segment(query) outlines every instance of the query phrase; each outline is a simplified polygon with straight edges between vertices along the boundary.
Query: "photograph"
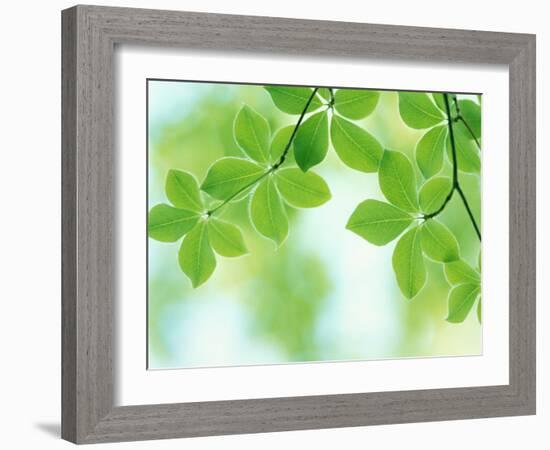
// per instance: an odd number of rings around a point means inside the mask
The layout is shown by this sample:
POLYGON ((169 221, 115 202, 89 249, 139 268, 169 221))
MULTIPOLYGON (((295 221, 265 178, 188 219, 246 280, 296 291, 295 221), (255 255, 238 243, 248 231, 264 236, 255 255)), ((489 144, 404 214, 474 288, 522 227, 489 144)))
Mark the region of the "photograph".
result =
POLYGON ((147 366, 148 370, 386 359, 469 356, 482 354, 481 252, 482 94, 469 92, 426 92, 379 89, 375 87, 288 86, 147 78, 147 237, 147 366))

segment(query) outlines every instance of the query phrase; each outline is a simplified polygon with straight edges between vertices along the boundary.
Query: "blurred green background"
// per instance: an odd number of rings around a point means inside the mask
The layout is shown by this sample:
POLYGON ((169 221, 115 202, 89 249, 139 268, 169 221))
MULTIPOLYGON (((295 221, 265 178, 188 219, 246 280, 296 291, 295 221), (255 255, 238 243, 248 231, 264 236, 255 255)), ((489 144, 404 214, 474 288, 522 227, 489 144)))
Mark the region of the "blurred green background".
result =
MULTIPOLYGON (((314 170, 324 177, 332 191, 333 199, 319 208, 304 210, 287 209, 290 225, 289 237, 279 249, 252 229, 247 215, 248 199, 232 204, 220 215, 242 228, 250 253, 240 258, 217 258, 218 265, 211 279, 195 290, 178 265, 177 255, 180 242, 171 244, 148 239, 148 368, 153 369, 342 360, 469 355, 481 353, 481 327, 473 313, 461 324, 446 323, 448 286, 440 264, 427 260, 428 280, 420 294, 412 300, 406 300, 399 291, 392 268, 391 257, 396 241, 384 247, 376 247, 345 229, 346 222, 358 203, 368 198, 384 199, 378 187, 377 176, 354 171, 341 163, 332 149, 327 159, 314 170)), ((232 136, 233 120, 243 103, 251 106, 268 119, 272 130, 295 123, 297 117, 278 112, 267 92, 261 86, 149 80, 148 85, 149 161, 148 208, 165 201, 164 182, 169 168, 192 172, 200 182, 213 162, 223 156, 243 156, 232 136)), ((387 148, 403 151, 413 160, 415 144, 424 131, 407 128, 399 116, 396 92, 383 92, 375 112, 358 123, 371 133, 387 148)), ((439 217, 455 234, 465 260, 475 265, 479 244, 458 197, 454 196, 450 204, 439 217)), ((478 177, 460 173, 460 181, 479 221, 480 215, 480 185, 478 177)), ((422 183, 417 169, 417 182, 422 183)), ((450 164, 445 169, 450 174, 450 164)))

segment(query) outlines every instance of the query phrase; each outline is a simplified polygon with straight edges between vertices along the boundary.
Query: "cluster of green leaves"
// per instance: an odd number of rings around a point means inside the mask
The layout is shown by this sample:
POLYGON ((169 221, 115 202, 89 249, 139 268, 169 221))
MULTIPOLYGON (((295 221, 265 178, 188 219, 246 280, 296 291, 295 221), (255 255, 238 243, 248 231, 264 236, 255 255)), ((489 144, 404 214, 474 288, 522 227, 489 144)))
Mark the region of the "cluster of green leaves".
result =
POLYGON ((170 170, 166 179, 165 189, 167 197, 171 204, 159 204, 150 209, 148 221, 148 232, 150 237, 162 242, 175 242, 183 237, 178 256, 181 269, 190 279, 194 287, 204 283, 212 274, 216 266, 216 259, 214 251, 222 256, 235 257, 247 253, 247 248, 239 228, 229 223, 214 217, 208 217, 204 199, 201 193, 196 178, 188 172, 176 170, 170 170))
POLYGON ((219 215, 228 204, 249 197, 249 216, 252 224, 259 234, 273 241, 280 247, 289 233, 286 205, 297 208, 312 208, 322 205, 332 197, 329 187, 322 177, 311 171, 306 173, 285 161, 295 133, 293 126, 282 128, 272 135, 267 120, 249 106, 244 105, 236 116, 234 124, 234 138, 244 157, 223 157, 212 164, 200 186, 193 175, 185 171, 171 170, 168 174, 165 187, 166 195, 171 204, 160 204, 153 207, 149 213, 148 228, 150 237, 163 242, 175 242, 183 237, 179 253, 179 263, 182 270, 190 279, 193 287, 197 287, 209 279, 216 266, 216 254, 226 257, 236 257, 248 253, 241 230, 235 225, 219 219, 219 215))
MULTIPOLYGON (((451 263, 445 264, 445 274, 446 278, 453 288, 450 291, 448 299, 449 307, 448 321, 454 323, 459 323, 465 320, 470 311, 473 307, 477 298, 481 296, 481 288, 480 265, 475 269, 460 259, 451 263)), ((477 316, 480 323, 481 321, 481 297, 477 306, 477 316)))
MULTIPOLYGON (((341 161, 349 167, 362 172, 376 172, 384 149, 375 137, 353 122, 368 116, 375 110, 380 95, 378 91, 368 90, 340 89, 336 90, 323 88, 318 90, 317 94, 311 102, 307 110, 309 116, 299 128, 294 140, 294 157, 299 168, 305 172, 323 161, 328 153, 330 141, 341 161)), ((270 86, 265 88, 271 96, 275 105, 282 111, 288 114, 301 114, 306 101, 312 93, 312 88, 300 87, 270 86)))
MULTIPOLYGON (((446 147, 448 160, 452 162, 452 147, 448 127, 444 94, 436 93, 431 96, 425 93, 409 92, 400 92, 399 97, 399 112, 405 124, 414 129, 428 129, 417 143, 415 155, 418 167, 424 178, 428 179, 439 173, 443 167, 445 150, 446 147)), ((447 95, 451 99, 450 108, 453 122, 454 142, 458 167, 460 171, 479 174, 480 170, 480 151, 477 142, 481 135, 481 109, 479 104, 469 99, 458 100, 456 95, 447 95)))
MULTIPOLYGON (((347 228, 373 244, 381 246, 399 238, 393 252, 392 263, 398 285, 404 296, 410 299, 416 296, 426 283, 427 275, 424 257, 444 264, 446 277, 452 287, 448 299, 448 322, 462 322, 466 317, 480 295, 480 273, 462 259, 458 242, 449 228, 436 218, 447 204, 458 185, 458 171, 479 174, 480 166, 480 150, 477 146, 481 128, 479 105, 470 100, 458 100, 454 95, 399 92, 399 112, 404 123, 411 128, 427 130, 418 141, 415 151, 416 166, 424 179, 418 190, 415 168, 407 156, 399 151, 384 150, 378 169, 378 179, 380 188, 388 203, 370 199, 359 204, 349 219, 347 228), (441 175, 446 153, 453 167, 453 178, 441 175), (452 125, 453 129, 452 138, 449 130, 452 125)), ((481 307, 479 303, 477 316, 481 319, 481 307)))
MULTIPOLYGON (((296 124, 284 127, 272 133, 266 119, 249 106, 244 105, 235 117, 233 133, 235 141, 243 153, 243 157, 223 157, 212 164, 200 186, 192 174, 174 170, 169 172, 166 181, 166 195, 171 204, 156 205, 149 213, 149 234, 151 238, 166 242, 175 242, 183 237, 179 253, 179 265, 196 288, 212 275, 216 265, 216 255, 235 258, 248 252, 240 229, 236 225, 220 220, 218 216, 228 204, 249 198, 249 218, 257 232, 280 246, 289 233, 286 207, 310 208, 322 205, 331 198, 330 189, 323 178, 311 170, 325 159, 331 143, 340 160, 350 168, 367 173, 377 173, 380 188, 387 202, 369 199, 358 205, 348 221, 347 228, 373 244, 381 246, 398 239, 393 254, 392 263, 398 286, 405 297, 414 298, 427 282, 425 258, 442 263, 450 286, 447 321, 462 323, 480 296, 480 267, 473 268, 462 258, 458 242, 452 232, 436 217, 443 211, 455 191, 459 191, 467 208, 466 200, 458 183, 458 171, 480 175, 480 157, 481 113, 479 104, 471 100, 459 99, 454 95, 399 92, 399 113, 406 126, 425 131, 416 145, 415 154, 416 168, 403 152, 384 149, 377 139, 355 122, 369 116, 376 108, 381 93, 371 90, 268 86, 266 90, 279 110, 298 117, 296 124), (442 175, 446 160, 452 166, 453 178, 442 175), (424 180, 418 188, 417 171, 424 180)), ((481 321, 481 300, 478 301, 478 316, 481 321)))

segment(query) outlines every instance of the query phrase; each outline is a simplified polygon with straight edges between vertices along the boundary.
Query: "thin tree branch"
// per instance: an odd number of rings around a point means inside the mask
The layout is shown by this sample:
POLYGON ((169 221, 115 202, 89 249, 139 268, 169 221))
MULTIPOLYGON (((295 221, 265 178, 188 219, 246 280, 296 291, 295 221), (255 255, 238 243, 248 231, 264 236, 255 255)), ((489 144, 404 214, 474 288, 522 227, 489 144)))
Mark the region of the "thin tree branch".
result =
POLYGON ((284 162, 288 154, 294 138, 305 116, 310 105, 318 90, 318 88, 314 88, 297 122, 281 156, 277 162, 268 170, 256 179, 246 185, 230 196, 214 208, 206 213, 209 217, 239 195, 255 185, 268 175, 276 171, 284 162))
POLYGON ((463 202, 471 221, 474 227, 476 233, 480 241, 481 241, 481 233, 475 220, 473 213, 461 188, 460 185, 457 185, 456 189, 460 196, 463 202))
POLYGON ((272 172, 269 169, 256 179, 251 182, 230 196, 221 203, 211 210, 206 213, 207 216, 211 216, 213 214, 232 200, 240 194, 252 187, 272 172))
POLYGON ((440 214, 445 208, 453 196, 455 189, 454 185, 453 185, 447 196, 441 206, 435 211, 431 213, 427 214, 425 214, 422 218, 426 220, 427 220, 436 216, 440 214))
POLYGON ((457 118, 457 120, 461 121, 463 123, 470 134, 472 138, 475 142, 479 150, 481 150, 480 142, 478 140, 469 124, 467 122, 462 115, 458 115, 457 118))
POLYGON ((459 104, 456 96, 454 96, 453 99, 455 106, 457 114, 456 120, 461 121, 464 125, 471 136, 472 138, 475 142, 479 150, 481 150, 481 146, 480 143, 476 137, 471 127, 467 122, 461 113, 459 104))
POLYGON ((475 231, 480 241, 481 241, 481 233, 469 204, 459 182, 458 175, 458 166, 456 152, 456 148, 452 117, 451 116, 450 107, 447 93, 444 93, 444 98, 449 130, 449 137, 451 145, 452 163, 453 167, 452 184, 451 189, 442 205, 434 212, 423 216, 425 220, 435 217, 443 211, 453 195, 455 190, 459 193, 475 231))
POLYGON ((284 162, 290 149, 291 145, 296 134, 310 105, 318 90, 318 88, 314 88, 295 126, 292 133, 278 162, 273 165, 271 171, 277 170, 284 162))

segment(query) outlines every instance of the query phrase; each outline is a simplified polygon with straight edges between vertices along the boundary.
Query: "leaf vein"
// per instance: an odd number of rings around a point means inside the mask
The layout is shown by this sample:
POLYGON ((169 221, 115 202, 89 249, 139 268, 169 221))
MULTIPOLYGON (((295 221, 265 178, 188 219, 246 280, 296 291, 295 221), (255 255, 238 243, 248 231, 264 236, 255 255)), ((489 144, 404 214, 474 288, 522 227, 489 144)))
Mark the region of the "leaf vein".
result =
POLYGON ((191 221, 197 218, 199 216, 189 216, 191 217, 182 218, 173 220, 159 224, 155 225, 149 225, 149 230, 156 230, 161 229, 165 227, 179 223, 183 223, 191 221))
POLYGON ((367 151, 363 150, 363 149, 359 143, 348 133, 347 132, 337 120, 336 124, 345 136, 350 140, 363 156, 365 156, 376 164, 378 163, 378 160, 367 151))
POLYGON ((439 115, 436 115, 420 107, 415 103, 411 101, 407 98, 403 100, 410 105, 410 106, 426 115, 435 119, 439 119, 441 122, 443 119, 443 117, 439 115))
POLYGON ((198 211, 202 210, 202 205, 198 204, 194 198, 188 193, 185 186, 177 176, 174 176, 175 180, 177 184, 181 187, 183 192, 188 200, 193 204, 198 211))

